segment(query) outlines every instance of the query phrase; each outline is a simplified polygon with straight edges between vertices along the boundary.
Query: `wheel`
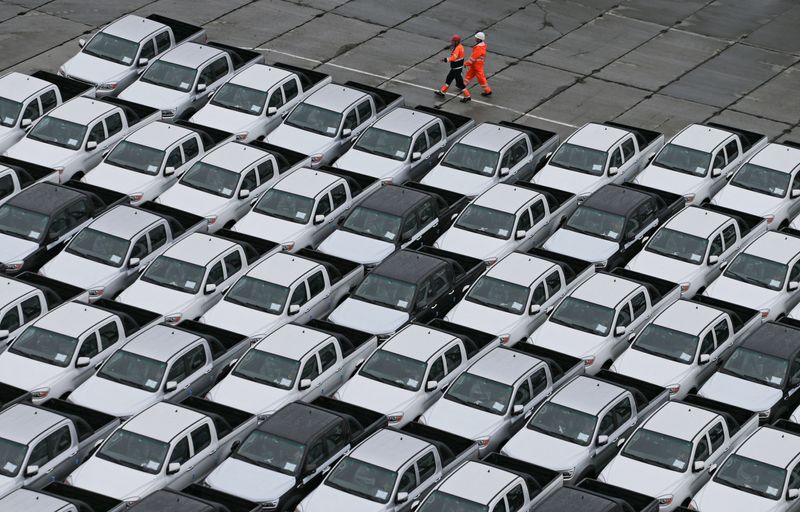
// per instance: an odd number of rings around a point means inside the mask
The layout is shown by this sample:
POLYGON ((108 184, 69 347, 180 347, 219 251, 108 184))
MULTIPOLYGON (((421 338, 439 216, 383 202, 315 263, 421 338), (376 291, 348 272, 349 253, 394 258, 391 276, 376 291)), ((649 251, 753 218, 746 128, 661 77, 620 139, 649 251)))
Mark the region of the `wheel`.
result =
POLYGON ((86 175, 85 174, 83 171, 78 171, 73 175, 71 179, 74 180, 79 180, 86 175))
POLYGON ((184 114, 180 116, 180 119, 189 121, 188 120, 198 111, 195 109, 188 109, 184 114))
POLYGON ((696 295, 702 295, 706 289, 705 287, 702 287, 697 290, 696 295))
POLYGON ((690 390, 688 394, 697 394, 698 390, 696 387, 691 389, 690 390))
POLYGON ((787 219, 780 223, 778 230, 782 230, 788 227, 789 226, 789 222, 788 219, 787 219))
POLYGON ((601 369, 606 370, 608 370, 612 365, 612 361, 610 360, 608 360, 602 365, 601 369))
POLYGON ((63 394, 58 398, 61 400, 66 400, 69 396, 71 393, 72 392, 67 392, 63 394))
POLYGON ((302 499, 301 497, 297 496, 294 497, 289 499, 286 503, 282 509, 283 512, 294 512, 295 509, 302 499))
POLYGON ((700 204, 701 207, 706 206, 710 204, 710 199, 706 198, 700 204))
POLYGON ((682 503, 680 506, 689 508, 688 507, 691 502, 691 497, 687 497, 682 503))

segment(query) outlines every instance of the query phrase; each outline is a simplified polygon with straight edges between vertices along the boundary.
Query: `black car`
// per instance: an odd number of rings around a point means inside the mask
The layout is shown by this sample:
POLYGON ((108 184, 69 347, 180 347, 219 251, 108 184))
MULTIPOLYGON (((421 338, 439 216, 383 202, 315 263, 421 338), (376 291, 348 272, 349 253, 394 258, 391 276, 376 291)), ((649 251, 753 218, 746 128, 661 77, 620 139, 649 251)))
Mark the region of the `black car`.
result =
POLYGON ((654 497, 647 496, 630 490, 604 483, 597 480, 587 478, 574 485, 566 485, 549 496, 536 507, 536 512, 659 512, 659 501, 654 497))

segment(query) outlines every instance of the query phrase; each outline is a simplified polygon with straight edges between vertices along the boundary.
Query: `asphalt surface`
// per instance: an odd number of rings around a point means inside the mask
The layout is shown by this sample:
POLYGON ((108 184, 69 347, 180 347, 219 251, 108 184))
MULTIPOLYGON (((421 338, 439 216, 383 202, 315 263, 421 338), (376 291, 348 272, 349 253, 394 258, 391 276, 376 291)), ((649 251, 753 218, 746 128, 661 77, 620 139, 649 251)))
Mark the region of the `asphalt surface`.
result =
MULTIPOLYGON (((511 120, 559 132, 564 137, 586 121, 614 120, 664 132, 669 136, 689 123, 713 120, 768 134, 773 140, 800 139, 800 0, 227 0, 0 0, 0 69, 54 70, 78 50, 77 39, 126 13, 158 13, 205 26, 210 39, 263 51, 268 63, 280 61, 316 68, 332 75, 336 81, 355 80, 404 94, 407 105, 438 105, 480 120, 511 120), (463 105, 452 95, 441 102, 432 93, 447 73, 447 65, 440 62, 452 33, 460 33, 464 39, 480 29, 487 33, 487 73, 495 95, 481 99, 479 86, 473 82, 473 102, 463 105)), ((475 40, 466 39, 467 52, 475 40)))

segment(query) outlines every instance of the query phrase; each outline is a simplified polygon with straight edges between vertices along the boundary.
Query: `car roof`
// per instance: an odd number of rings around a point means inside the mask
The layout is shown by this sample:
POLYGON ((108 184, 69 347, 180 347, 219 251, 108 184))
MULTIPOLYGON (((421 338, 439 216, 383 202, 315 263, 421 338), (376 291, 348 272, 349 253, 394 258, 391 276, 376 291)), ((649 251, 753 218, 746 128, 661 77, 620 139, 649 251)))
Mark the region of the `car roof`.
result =
POLYGON ((500 280, 529 286, 543 275, 552 269, 556 268, 558 265, 552 261, 527 254, 518 252, 512 252, 500 260, 485 273, 486 276, 492 277, 500 280))
POLYGON ((742 252, 780 263, 787 264, 793 260, 800 252, 800 237, 795 236, 775 231, 768 231, 760 236, 742 252))
POLYGON ((708 238, 721 226, 733 217, 697 206, 691 206, 684 209, 670 219, 664 226, 677 231, 702 238, 708 238))
POLYGON ((150 226, 162 219, 162 217, 141 209, 126 205, 118 205, 94 220, 88 227, 97 231, 120 237, 129 240, 150 226))
POLYGON ((19 102, 23 101, 39 91, 51 85, 50 82, 21 73, 17 72, 11 72, 0 77, 0 97, 19 102))
POLYGON ((386 213, 392 215, 403 216, 425 200, 431 197, 430 194, 406 187, 395 185, 386 185, 381 187, 367 197, 359 206, 386 213))
POLYGON ((160 361, 167 361, 176 354, 199 339, 198 335, 179 328, 171 327, 163 324, 159 324, 141 331, 134 336, 121 348, 125 351, 160 361))
POLYGON ((390 132, 408 136, 411 136, 426 125, 435 119, 433 115, 410 108, 406 107, 402 107, 391 111, 373 125, 373 126, 390 132))
POLYGON ((466 373, 468 373, 498 382, 511 385, 523 376, 535 366, 542 362, 540 359, 521 352, 505 347, 496 347, 469 367, 466 373))
POLYGON ((126 15, 106 26, 102 31, 111 35, 138 42, 150 35, 164 26, 162 24, 144 17, 133 15, 126 15))
POLYGON ((48 494, 24 488, 20 488, 1 498, 0 499, 0 510, 34 512, 52 512, 61 510, 69 504, 69 502, 48 494))
POLYGON ((90 328, 105 320, 116 315, 106 310, 87 304, 79 302, 68 302, 50 311, 35 321, 33 325, 40 328, 68 336, 77 337, 85 332, 90 328))
POLYGON ((283 286, 288 286, 307 273, 316 268, 322 267, 320 263, 294 254, 283 252, 279 252, 270 256, 246 272, 248 276, 264 281, 283 286))
POLYGON ((243 173, 251 168, 258 161, 270 155, 270 153, 255 147, 240 143, 231 141, 221 145, 213 149, 201 158, 202 162, 236 172, 243 173))
POLYGON ((669 143, 709 153, 721 144, 728 138, 734 134, 730 131, 702 124, 692 124, 687 127, 676 135, 669 143))
POLYGON ((165 402, 158 402, 132 418, 122 426, 124 430, 164 442, 169 442, 188 428, 207 417, 196 411, 176 404, 165 402))
POLYGON ((421 279, 429 275, 436 270, 441 268, 446 265, 446 261, 440 258, 427 254, 411 250, 405 249, 396 252, 387 258, 372 270, 374 274, 410 283, 416 283, 421 279))
POLYGON ((681 299, 671 304, 653 320, 654 325, 659 325, 690 334, 697 335, 708 325, 716 319, 722 316, 723 312, 716 308, 703 304, 689 300, 681 299))
POLYGON ((311 441, 339 420, 340 416, 318 407, 300 402, 295 402, 284 406, 267 419, 258 429, 284 438, 304 444, 311 441))
POLYGON ((306 326, 294 324, 286 324, 273 332, 264 338, 255 345, 254 349, 274 354, 296 360, 300 360, 304 355, 332 337, 329 333, 317 330, 306 326))
POLYGON ((112 110, 120 108, 112 104, 100 100, 79 96, 68 101, 50 111, 46 115, 83 125, 88 124, 102 115, 112 110))
POLYGON ((368 97, 366 93, 360 90, 338 84, 331 83, 324 86, 303 101, 306 103, 336 112, 342 112, 356 102, 368 97))
POLYGON ((158 150, 166 150, 168 147, 193 133, 193 130, 188 129, 178 125, 161 121, 157 121, 142 127, 126 137, 125 140, 158 150))
POLYGON ((602 380, 586 376, 579 376, 568 383, 553 395, 551 402, 590 414, 596 415, 611 402, 626 391, 625 389, 602 380))
POLYGON ((226 53, 222 50, 208 45, 192 42, 185 42, 169 50, 156 59, 193 68, 197 68, 209 60, 226 53))
POLYGON ((0 413, 0 437, 15 442, 23 444, 27 444, 43 432, 54 426, 65 418, 60 415, 44 409, 27 404, 16 404, 11 407, 1 412, 0 413))
POLYGON ((522 132, 498 124, 485 122, 478 125, 465 134, 456 144, 463 144, 494 151, 499 151, 516 138, 520 136, 522 132))
POLYGON ((800 353, 800 328, 791 326, 778 322, 766 322, 758 329, 749 334, 741 343, 741 347, 765 354, 785 359, 794 359, 795 354, 800 353))
POLYGON ((716 418, 722 418, 719 414, 699 406, 678 401, 672 401, 666 403, 645 421, 642 428, 684 440, 691 441, 707 426, 716 418))
POLYGON ((602 151, 607 151, 626 135, 630 133, 626 130, 603 124, 597 123, 588 123, 576 131, 565 141, 572 144, 602 151))
POLYGON ((457 337, 453 334, 438 330, 431 327, 417 324, 410 324, 398 332, 388 340, 384 344, 381 349, 420 361, 426 361, 442 349, 449 343, 457 337))
POLYGON ((570 293, 572 297, 603 306, 614 307, 621 301, 636 289, 642 286, 640 283, 615 275, 602 272, 593 275, 570 293))
POLYGON ((181 240, 167 250, 164 255, 186 262, 204 266, 225 251, 237 245, 235 242, 216 236, 200 233, 193 233, 181 240))
POLYGON ((760 428, 743 443, 735 452, 742 456, 786 469, 800 454, 800 436, 771 426, 765 426, 760 428))
POLYGON ((37 288, 20 281, 6 277, 0 276, 0 307, 1 307, 11 302, 36 289, 37 288))
POLYGON ((609 184, 602 187, 589 196, 582 205, 601 211, 619 215, 626 216, 645 202, 651 199, 651 195, 632 188, 613 184, 609 184))
POLYGON ((295 74, 287 70, 259 63, 251 66, 237 73, 228 83, 239 85, 261 91, 266 91, 286 78, 295 74))
POLYGON ((273 188, 284 191, 307 197, 314 197, 327 187, 339 180, 344 180, 339 176, 319 170, 307 168, 300 168, 281 179, 273 188))
POLYGON ((397 470, 405 464, 413 456, 431 445, 427 442, 407 433, 392 429, 382 429, 356 447, 349 456, 358 460, 391 470, 397 470))
POLYGON ((438 490, 474 502, 487 506, 493 498, 506 487, 520 477, 515 474, 498 467, 478 461, 468 461, 448 477, 441 485, 438 490))
POLYGON ((472 204, 488 207, 500 211, 510 213, 514 213, 536 197, 541 195, 539 192, 526 188, 505 183, 497 183, 475 199, 472 204))
POLYGON ((769 143, 751 158, 749 162, 761 166, 786 173, 790 173, 800 165, 800 149, 783 144, 773 143, 769 143))
POLYGON ((86 197, 84 193, 74 189, 47 182, 45 183, 37 183, 23 190, 19 193, 8 200, 6 204, 12 205, 24 209, 44 214, 49 215, 67 205, 78 199, 86 197))

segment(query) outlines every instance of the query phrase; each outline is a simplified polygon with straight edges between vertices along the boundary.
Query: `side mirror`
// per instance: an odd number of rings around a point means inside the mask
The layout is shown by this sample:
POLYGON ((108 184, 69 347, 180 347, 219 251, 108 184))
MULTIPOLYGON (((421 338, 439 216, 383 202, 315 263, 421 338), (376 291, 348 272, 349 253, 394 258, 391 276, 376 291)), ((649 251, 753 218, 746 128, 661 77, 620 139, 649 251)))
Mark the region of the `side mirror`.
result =
POLYGON ((21 120, 20 124, 21 128, 25 128, 29 127, 32 123, 32 120, 29 118, 25 118, 21 120))
POLYGON ((318 464, 316 463, 309 463, 305 465, 304 472, 307 476, 316 472, 318 468, 318 464))
POLYGON ((274 116, 278 111, 276 107, 268 107, 266 111, 266 116, 274 116))
POLYGON ((177 388, 177 382, 175 381, 168 381, 165 386, 165 392, 169 393, 170 392, 175 391, 177 388))
POLYGON ((422 157, 422 153, 420 152, 413 152, 411 155, 410 160, 413 162, 419 161, 422 157))
POLYGON ((86 148, 87 151, 91 151, 97 148, 97 142, 93 140, 89 140, 86 144, 85 148, 86 148))
POLYGON ((233 453, 235 453, 238 448, 240 447, 241 443, 239 440, 233 442, 230 448, 230 452, 233 453))
POLYGON ((626 438, 622 437, 617 441, 617 447, 620 448, 623 446, 626 440, 626 438))
POLYGON ((141 258, 131 257, 128 263, 128 267, 131 268, 137 268, 140 264, 141 260, 139 259, 141 258))
POLYGON ((289 306, 288 313, 291 315, 297 314, 300 310, 300 305, 294 304, 293 304, 289 306))
POLYGON ((326 216, 324 215, 319 214, 315 215, 313 224, 320 224, 325 221, 326 216))
POLYGON ((709 474, 713 474, 716 470, 717 468, 717 464, 711 464, 707 469, 707 470, 709 474))
POLYGON ((720 269, 725 269, 728 265, 729 262, 727 261, 725 261, 720 263, 720 269))
POLYGON ((420 506, 421 502, 420 500, 416 500, 412 502, 410 506, 410 510, 413 511, 417 509, 420 506))
POLYGON ((37 475, 39 471, 39 466, 37 465, 30 465, 26 467, 25 472, 25 476, 27 477, 31 477, 37 475))
POLYGON ((710 355, 708 354, 701 354, 698 359, 698 362, 701 366, 710 362, 710 355))
POLYGON ((167 476, 168 475, 176 474, 180 469, 181 468, 181 464, 176 462, 173 462, 168 464, 166 472, 167 476))
POLYGON ((299 384, 299 388, 300 390, 304 390, 310 388, 312 383, 311 379, 301 379, 299 384))
POLYGON ((722 169, 718 168, 713 168, 711 174, 711 176, 715 178, 720 176, 722 173, 722 169))
POLYGON ((787 500, 794 500, 800 497, 800 489, 789 489, 787 492, 787 500))
POLYGON ((550 306, 545 310, 545 314, 549 316, 554 311, 555 307, 556 306, 550 306))
POLYGON ((81 49, 82 48, 85 46, 86 42, 86 40, 82 38, 78 40, 78 44, 81 49))
POLYGON ((425 386, 425 390, 431 392, 429 391, 433 391, 437 389, 439 384, 438 381, 433 380, 431 381, 427 381, 425 386))
POLYGON ((80 357, 76 360, 75 367, 77 368, 81 368, 88 367, 91 363, 91 359, 88 357, 80 357))
POLYGON ((609 168, 608 173, 609 176, 614 176, 618 174, 618 167, 614 166, 609 168))
POLYGON ((705 469, 705 461, 695 461, 693 465, 693 472, 699 472, 705 469))
POLYGON ((99 439, 101 440, 96 441, 94 445, 87 456, 87 458, 97 452, 102 445, 104 441, 104 439, 99 439))
POLYGON ((408 492, 398 492, 396 497, 396 501, 398 504, 407 502, 409 498, 409 496, 408 492))
POLYGON ((643 245, 647 243, 649 241, 650 237, 649 235, 647 236, 642 237, 641 242, 643 245))
POLYGON ((790 281, 787 286, 788 291, 793 291, 797 290, 800 286, 800 282, 796 281, 790 281))
POLYGON ((204 293, 208 295, 215 292, 217 288, 216 284, 212 283, 206 284, 206 285, 204 289, 204 293))
POLYGON ((510 173, 510 169, 506 167, 502 167, 504 168, 501 168, 499 173, 501 177, 504 177, 509 175, 510 173))
POLYGON ((790 193, 790 197, 793 198, 795 198, 800 197, 800 189, 792 189, 790 193))
POLYGON ((167 166, 169 167, 165 167, 164 172, 164 176, 170 176, 174 174, 176 169, 172 166, 167 166))
POLYGON ((727 173, 725 177, 726 180, 730 180, 734 175, 734 172, 732 171, 728 173, 727 173))
POLYGON ((8 338, 10 336, 10 332, 11 331, 3 329, 5 330, 0 330, 0 340, 4 340, 8 338))
POLYGON ((541 305, 537 304, 531 304, 529 311, 530 314, 533 315, 539 313, 541 310, 541 305))
POLYGON ((524 409, 524 406, 520 404, 517 404, 513 406, 512 411, 512 415, 517 416, 523 413, 524 409))
POLYGON ((240 190, 238 195, 239 199, 245 199, 249 197, 250 195, 250 190, 244 189, 245 190, 240 190))
POLYGON ((137 63, 139 67, 145 67, 149 63, 149 59, 147 58, 139 58, 138 62, 137 63))
POLYGON ((524 239, 526 235, 526 231, 522 230, 518 230, 515 234, 515 238, 516 240, 520 240, 524 239))
POLYGON ((628 343, 633 343, 633 342, 636 338, 636 333, 630 333, 628 337, 628 343))
POLYGON ((348 138, 352 135, 352 131, 350 128, 346 128, 342 130, 342 134, 341 135, 342 139, 344 139, 348 138))
POLYGON ((200 93, 206 90, 207 86, 205 83, 198 83, 196 87, 196 92, 200 93))
POLYGON ((437 155, 437 159, 442 159, 444 157, 445 153, 446 152, 441 152, 437 155))
POLYGON ((719 261, 719 256, 715 255, 712 255, 708 257, 708 265, 714 265, 718 263, 719 261))
POLYGON ((464 285, 462 288, 462 293, 466 293, 469 290, 470 286, 471 285, 464 285))
POLYGON ((609 440, 609 436, 605 435, 599 435, 597 439, 596 445, 599 446, 604 446, 608 444, 609 440))
POLYGON ((545 159, 549 159, 553 154, 552 150, 551 152, 546 153, 545 158, 545 159))
POLYGON ((624 335, 627 331, 627 328, 624 326, 617 326, 614 332, 615 336, 620 336, 624 335))

